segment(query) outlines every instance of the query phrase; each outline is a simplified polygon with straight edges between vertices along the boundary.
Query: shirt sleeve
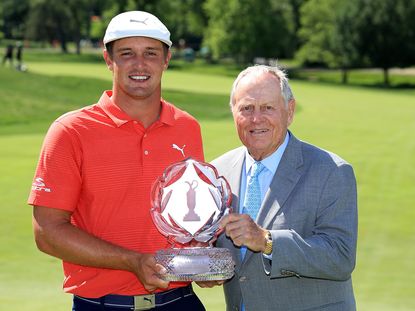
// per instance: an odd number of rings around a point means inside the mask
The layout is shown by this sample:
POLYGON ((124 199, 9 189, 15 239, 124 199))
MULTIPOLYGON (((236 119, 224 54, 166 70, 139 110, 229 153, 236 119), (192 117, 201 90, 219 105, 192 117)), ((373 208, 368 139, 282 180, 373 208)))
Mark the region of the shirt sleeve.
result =
POLYGON ((58 121, 55 121, 49 129, 44 140, 36 170, 29 197, 27 204, 48 207, 71 211, 75 209, 78 200, 81 187, 81 147, 74 131, 71 131, 58 121))

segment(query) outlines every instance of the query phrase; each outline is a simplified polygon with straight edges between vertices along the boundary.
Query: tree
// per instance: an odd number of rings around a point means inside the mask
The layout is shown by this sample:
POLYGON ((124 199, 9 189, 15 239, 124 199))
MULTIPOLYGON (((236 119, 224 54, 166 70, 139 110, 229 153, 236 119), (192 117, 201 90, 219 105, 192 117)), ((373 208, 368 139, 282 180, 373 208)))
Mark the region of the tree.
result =
POLYGON ((173 41, 184 40, 188 46, 195 48, 199 48, 203 37, 204 30, 207 25, 207 17, 203 8, 204 1, 196 0, 170 0, 169 3, 170 7, 168 12, 160 13, 168 28, 170 29, 173 41), (174 14, 170 13, 174 12, 174 14))
POLYGON ((69 37, 75 42, 76 46, 76 53, 80 55, 81 49, 81 42, 82 38, 86 36, 86 30, 89 28, 87 27, 90 23, 90 13, 91 13, 88 0, 66 0, 65 2, 68 10, 69 10, 68 15, 70 16, 71 20, 72 27, 70 27, 70 32, 69 37))
POLYGON ((291 19, 291 8, 287 1, 263 0, 264 1, 246 0, 243 1, 235 0, 224 1, 220 0, 207 0, 205 4, 205 8, 208 19, 208 26, 205 31, 204 42, 211 50, 214 58, 219 58, 225 56, 232 56, 240 63, 246 63, 252 61, 254 57, 277 58, 288 57, 292 51, 294 31, 293 23, 291 19))
POLYGON ((301 26, 298 33, 300 40, 301 46, 296 55, 297 59, 303 64, 308 65, 321 65, 334 66, 335 64, 334 56, 332 50, 332 38, 335 31, 334 27, 335 16, 334 12, 336 7, 337 1, 335 0, 310 0, 303 5, 300 10, 301 18, 300 20, 301 26))
POLYGON ((30 13, 28 17, 26 35, 28 39, 39 41, 46 41, 53 42, 56 40, 60 40, 62 51, 67 53, 67 29, 63 25, 63 21, 69 20, 68 11, 67 13, 66 7, 63 3, 50 0, 41 0, 39 1, 32 1, 30 13))
POLYGON ((365 62, 358 53, 358 44, 361 40, 361 36, 356 26, 355 20, 359 13, 358 11, 358 7, 355 0, 343 0, 337 2, 335 10, 334 30, 331 35, 330 42, 331 49, 333 53, 333 66, 341 69, 342 75, 342 83, 346 84, 348 81, 348 72, 350 69, 363 66, 365 62))
POLYGON ((292 12, 295 37, 294 38, 294 49, 296 50, 298 49, 300 44, 298 36, 298 33, 300 29, 301 25, 301 6, 308 0, 290 0, 290 4, 292 8, 292 12))
POLYGON ((26 26, 26 34, 29 39, 50 42, 59 41, 61 46, 62 52, 68 53, 67 42, 72 41, 76 43, 76 51, 79 55, 81 49, 80 44, 81 40, 89 36, 90 23, 90 19, 95 7, 98 6, 97 1, 87 0, 67 0, 64 2, 52 0, 32 0, 29 14, 26 26))
POLYGON ((393 67, 403 67, 415 64, 415 2, 412 0, 359 0, 359 13, 356 18, 357 28, 361 38, 358 47, 360 54, 367 59, 372 67, 377 67, 382 69, 384 73, 384 84, 389 86, 389 79, 388 70, 393 67))
POLYGON ((301 7, 301 18, 302 28, 298 31, 303 43, 297 54, 298 59, 305 64, 322 64, 332 68, 342 68, 343 82, 347 83, 347 73, 350 68, 363 67, 375 67, 382 68, 384 73, 384 84, 389 85, 388 69, 396 66, 401 67, 413 65, 415 61, 415 2, 410 0, 310 0, 301 7))
POLYGON ((362 66, 363 62, 357 50, 357 48, 360 36, 357 30, 355 20, 358 13, 358 7, 355 0, 310 0, 301 7, 301 27, 299 32, 299 36, 302 41, 302 45, 295 56, 305 65, 313 65, 326 66, 330 68, 340 68, 342 72, 342 82, 347 83, 349 69, 362 66))
POLYGON ((183 38, 187 41, 196 41, 196 43, 200 43, 203 35, 203 31, 206 24, 206 17, 203 8, 204 1, 196 0, 155 0, 151 1, 145 0, 122 0, 120 1, 112 1, 102 14, 102 20, 100 30, 103 36, 106 27, 112 17, 122 12, 130 10, 135 10, 146 11, 155 15, 166 25, 171 33, 171 38, 173 42, 176 42, 183 38))
POLYGON ((20 40, 24 38, 25 21, 29 11, 29 0, 2 0, 0 3, 0 8, 1 28, 0 32, 2 32, 5 38, 12 39, 18 39, 20 40))

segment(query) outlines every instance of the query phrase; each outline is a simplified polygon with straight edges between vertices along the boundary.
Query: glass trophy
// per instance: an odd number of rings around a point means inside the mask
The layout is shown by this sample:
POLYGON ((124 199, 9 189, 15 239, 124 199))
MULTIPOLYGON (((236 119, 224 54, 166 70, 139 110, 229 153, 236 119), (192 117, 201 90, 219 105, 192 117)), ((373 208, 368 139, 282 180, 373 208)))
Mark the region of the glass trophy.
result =
POLYGON ((218 172, 212 165, 189 158, 184 161, 178 162, 166 168, 162 176, 157 179, 152 188, 152 205, 151 214, 154 222, 159 231, 168 238, 172 248, 160 250, 155 255, 156 261, 167 269, 167 273, 159 276, 167 281, 195 281, 226 280, 233 276, 235 263, 229 250, 225 248, 214 248, 212 244, 220 232, 218 225, 223 216, 227 215, 230 211, 231 200, 232 196, 229 184, 224 177, 218 176, 218 172))

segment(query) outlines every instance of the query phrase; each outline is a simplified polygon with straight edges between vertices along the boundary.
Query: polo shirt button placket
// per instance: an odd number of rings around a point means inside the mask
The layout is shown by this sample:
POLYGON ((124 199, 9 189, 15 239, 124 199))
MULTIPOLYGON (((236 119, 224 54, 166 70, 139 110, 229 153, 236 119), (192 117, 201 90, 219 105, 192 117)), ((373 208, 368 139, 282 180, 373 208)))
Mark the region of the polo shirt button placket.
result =
POLYGON ((148 155, 149 153, 148 149, 147 151, 146 149, 144 152, 144 155, 148 155))
POLYGON ((135 132, 139 135, 143 135, 143 130, 141 125, 138 121, 134 120, 133 123, 133 127, 135 132))

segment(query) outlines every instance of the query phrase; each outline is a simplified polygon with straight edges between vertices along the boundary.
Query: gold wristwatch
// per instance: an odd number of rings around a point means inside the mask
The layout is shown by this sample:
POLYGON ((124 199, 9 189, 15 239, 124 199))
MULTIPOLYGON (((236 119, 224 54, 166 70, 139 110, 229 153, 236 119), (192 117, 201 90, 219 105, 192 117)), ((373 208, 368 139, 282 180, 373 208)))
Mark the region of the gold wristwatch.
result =
POLYGON ((266 255, 270 255, 272 252, 273 247, 272 236, 270 232, 271 231, 267 231, 266 240, 266 245, 265 249, 263 253, 266 255))

